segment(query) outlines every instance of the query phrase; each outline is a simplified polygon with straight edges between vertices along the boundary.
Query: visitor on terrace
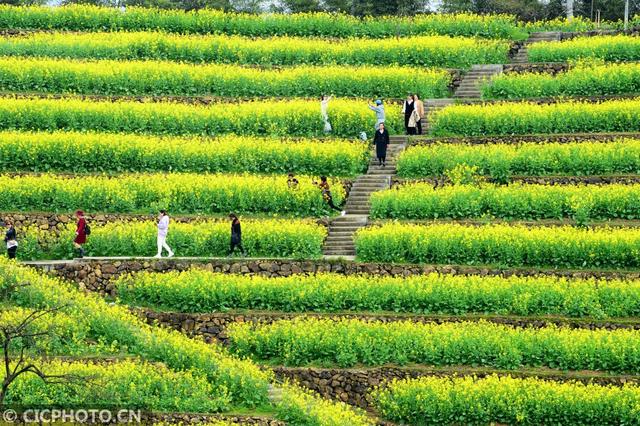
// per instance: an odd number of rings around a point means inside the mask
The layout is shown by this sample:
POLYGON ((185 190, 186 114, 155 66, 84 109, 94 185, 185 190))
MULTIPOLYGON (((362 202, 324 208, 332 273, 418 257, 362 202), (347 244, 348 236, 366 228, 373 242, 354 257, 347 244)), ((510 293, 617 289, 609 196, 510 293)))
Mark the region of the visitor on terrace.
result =
POLYGON ((384 106, 382 100, 379 99, 375 101, 375 106, 370 103, 368 105, 370 109, 376 113, 376 120, 375 130, 377 131, 380 125, 380 124, 385 122, 385 111, 384 106))
POLYGON ((162 258, 162 250, 165 249, 168 253, 168 257, 173 257, 174 253, 171 248, 167 245, 166 240, 168 233, 169 227, 169 223, 170 219, 165 210, 160 210, 158 217, 157 232, 157 253, 155 258, 162 258))
POLYGON ((404 115, 405 128, 406 134, 410 135, 415 134, 415 120, 412 128, 410 125, 410 121, 414 113, 415 109, 415 104, 414 100, 413 95, 409 94, 403 104, 402 112, 404 115))
POLYGON ((90 229, 87 224, 84 213, 81 209, 76 211, 77 225, 75 234, 74 245, 76 250, 78 254, 76 255, 80 258, 83 258, 85 253, 83 247, 86 242, 87 237, 90 233, 90 229))
POLYGON ((321 113, 323 118, 324 124, 324 133, 328 133, 332 132, 332 127, 329 120, 328 111, 328 106, 329 102, 332 98, 332 96, 322 95, 321 100, 321 113))
POLYGON ((299 182, 298 180, 293 173, 289 173, 288 176, 287 184, 290 190, 291 189, 297 189, 299 184, 299 182))
POLYGON ((421 101, 418 94, 414 94, 415 106, 415 110, 417 113, 417 127, 416 125, 418 135, 422 135, 422 121, 425 117, 425 112, 424 105, 423 101, 421 101))
POLYGON ((228 257, 231 257, 235 251, 236 246, 240 251, 242 256, 246 258, 246 252, 242 244, 242 235, 241 224, 239 218, 234 214, 232 213, 228 216, 231 220, 231 234, 230 249, 228 257))
POLYGON ((341 216, 345 216, 346 212, 334 204, 329 185, 326 176, 320 176, 320 184, 313 180, 313 184, 317 185, 321 189, 323 198, 325 202, 329 205, 329 207, 333 209, 341 212, 341 216))
POLYGON ((4 241, 6 244, 7 250, 7 254, 9 259, 15 259, 18 246, 16 231, 11 221, 7 221, 4 225, 8 228, 5 233, 4 241))
POLYGON ((380 166, 385 167, 386 165, 386 156, 387 148, 389 144, 389 134, 385 127, 385 123, 381 123, 378 130, 375 133, 374 140, 374 144, 376 148, 376 155, 380 166))

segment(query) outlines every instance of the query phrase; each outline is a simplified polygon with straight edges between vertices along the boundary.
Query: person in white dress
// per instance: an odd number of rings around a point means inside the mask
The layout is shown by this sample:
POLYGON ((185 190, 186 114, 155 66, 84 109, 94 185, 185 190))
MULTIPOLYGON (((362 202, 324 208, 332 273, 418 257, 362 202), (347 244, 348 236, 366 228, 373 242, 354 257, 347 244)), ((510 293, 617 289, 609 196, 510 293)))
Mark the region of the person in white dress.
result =
POLYGON ((321 112, 324 123, 324 133, 328 133, 332 132, 332 127, 329 120, 328 111, 328 106, 330 99, 331 101, 332 96, 323 95, 321 98, 321 112))
POLYGON ((165 249, 168 253, 168 257, 173 257, 174 253, 171 249, 166 242, 169 226, 169 217, 165 210, 160 210, 158 218, 159 220, 157 226, 158 231, 157 234, 157 254, 155 258, 162 258, 162 250, 165 249))

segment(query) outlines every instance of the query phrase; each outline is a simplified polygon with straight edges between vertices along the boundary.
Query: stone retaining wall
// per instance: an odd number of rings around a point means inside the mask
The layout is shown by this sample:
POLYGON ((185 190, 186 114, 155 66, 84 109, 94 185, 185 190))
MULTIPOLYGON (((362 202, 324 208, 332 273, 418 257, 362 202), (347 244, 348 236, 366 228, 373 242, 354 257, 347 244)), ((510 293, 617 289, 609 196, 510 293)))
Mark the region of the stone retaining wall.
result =
POLYGON ((227 327, 234 323, 269 324, 281 320, 289 320, 297 317, 318 318, 325 318, 337 320, 346 319, 356 319, 366 321, 377 321, 385 323, 403 321, 410 321, 418 323, 432 323, 441 324, 445 323, 483 320, 512 327, 541 328, 551 324, 576 329, 604 329, 608 330, 625 329, 640 330, 640 321, 632 322, 562 318, 544 317, 534 318, 520 317, 471 315, 467 316, 423 315, 405 315, 389 313, 323 313, 257 312, 228 312, 199 314, 171 312, 158 312, 148 309, 133 309, 141 318, 151 324, 156 324, 180 331, 191 337, 196 336, 203 337, 206 342, 220 341, 224 344, 228 343, 227 327))
MULTIPOLYGON (((216 421, 225 421, 240 425, 267 426, 286 426, 285 422, 275 419, 267 417, 236 415, 212 414, 178 413, 144 412, 140 412, 140 424, 147 425, 154 425, 160 423, 174 424, 178 425, 201 424, 216 421)), ((96 416, 96 423, 91 423, 91 415, 85 424, 119 424, 117 421, 118 416, 116 411, 112 411, 112 421, 108 423, 100 421, 99 416, 96 416)), ((29 423, 23 423, 21 415, 14 423, 17 424, 31 424, 29 423)))
POLYGON ((534 72, 537 73, 547 73, 553 75, 569 70, 569 64, 565 63, 514 63, 503 65, 503 74, 514 74, 534 72))
MULTIPOLYGON (((278 378, 291 380, 317 392, 324 397, 342 401, 364 409, 373 409, 372 399, 370 393, 375 387, 382 386, 387 382, 394 379, 415 378, 427 376, 434 376, 438 377, 474 375, 481 378, 497 372, 487 369, 475 369, 469 368, 441 369, 390 367, 359 369, 333 369, 276 367, 272 369, 278 378)), ((640 378, 636 376, 629 376, 583 375, 550 371, 543 373, 537 371, 534 375, 540 378, 558 381, 576 380, 585 383, 594 383, 605 385, 621 386, 626 383, 638 383, 640 378)), ((533 374, 515 370, 497 373, 514 377, 531 377, 533 374)))
POLYGON ((591 141, 606 142, 622 138, 640 138, 640 133, 578 133, 574 134, 564 134, 532 135, 515 135, 464 137, 435 137, 413 138, 410 141, 410 146, 419 145, 428 145, 436 143, 464 144, 479 145, 483 144, 508 143, 519 143, 523 142, 540 143, 550 142, 565 143, 591 141))
MULTIPOLYGON (((574 185, 578 184, 597 185, 622 184, 627 185, 632 185, 640 183, 640 175, 612 175, 610 176, 513 176, 509 178, 509 182, 517 182, 527 184, 550 185, 574 185)), ((394 177, 391 183, 392 188, 400 186, 409 183, 424 182, 436 186, 443 186, 451 183, 450 178, 444 177, 433 177, 417 179, 406 179, 394 177)), ((483 179, 490 183, 501 183, 501 181, 484 175, 483 179)))
POLYGON ((537 275, 558 276, 570 278, 624 278, 635 279, 640 278, 640 272, 559 270, 528 268, 512 268, 508 269, 468 266, 363 263, 350 261, 312 260, 303 261, 283 260, 239 260, 217 259, 206 260, 180 259, 154 260, 115 259, 111 260, 79 260, 67 262, 35 262, 27 264, 61 278, 77 283, 81 289, 111 296, 116 295, 112 280, 123 274, 142 271, 154 272, 183 271, 194 267, 203 268, 212 272, 275 277, 297 274, 333 273, 346 275, 365 274, 384 276, 407 276, 425 274, 436 272, 455 275, 533 276, 537 275))

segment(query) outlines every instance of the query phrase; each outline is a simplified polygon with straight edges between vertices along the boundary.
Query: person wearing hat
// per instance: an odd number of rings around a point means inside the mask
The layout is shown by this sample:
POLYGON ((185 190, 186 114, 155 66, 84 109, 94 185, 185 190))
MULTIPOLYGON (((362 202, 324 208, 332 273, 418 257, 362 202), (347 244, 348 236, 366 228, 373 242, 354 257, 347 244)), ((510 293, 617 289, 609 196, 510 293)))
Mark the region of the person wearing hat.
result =
POLYGON ((87 234, 87 225, 86 220, 84 216, 84 213, 81 209, 76 211, 77 222, 77 226, 75 234, 74 245, 78 253, 78 258, 84 258, 84 250, 83 246, 86 242, 87 234))
POLYGON ((7 221, 5 225, 7 229, 5 233, 4 241, 7 247, 7 254, 9 259, 15 259, 18 246, 15 228, 11 222, 7 221))
POLYGON ((377 121, 376 120, 375 130, 377 131, 379 128, 380 124, 385 122, 385 111, 384 106, 382 100, 378 99, 375 102, 375 106, 370 103, 368 105, 370 109, 376 113, 376 117, 377 121))

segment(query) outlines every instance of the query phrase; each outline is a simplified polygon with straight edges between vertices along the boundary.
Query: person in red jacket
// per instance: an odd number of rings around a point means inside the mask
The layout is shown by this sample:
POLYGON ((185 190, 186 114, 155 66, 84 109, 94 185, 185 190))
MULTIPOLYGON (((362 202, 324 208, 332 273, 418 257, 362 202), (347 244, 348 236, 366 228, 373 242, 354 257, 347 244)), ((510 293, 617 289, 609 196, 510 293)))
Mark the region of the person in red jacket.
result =
POLYGON ((76 216, 78 220, 77 225, 74 242, 75 247, 78 251, 78 257, 83 258, 84 254, 84 250, 83 246, 86 242, 87 234, 86 230, 87 228, 87 224, 82 210, 76 211, 76 216))

